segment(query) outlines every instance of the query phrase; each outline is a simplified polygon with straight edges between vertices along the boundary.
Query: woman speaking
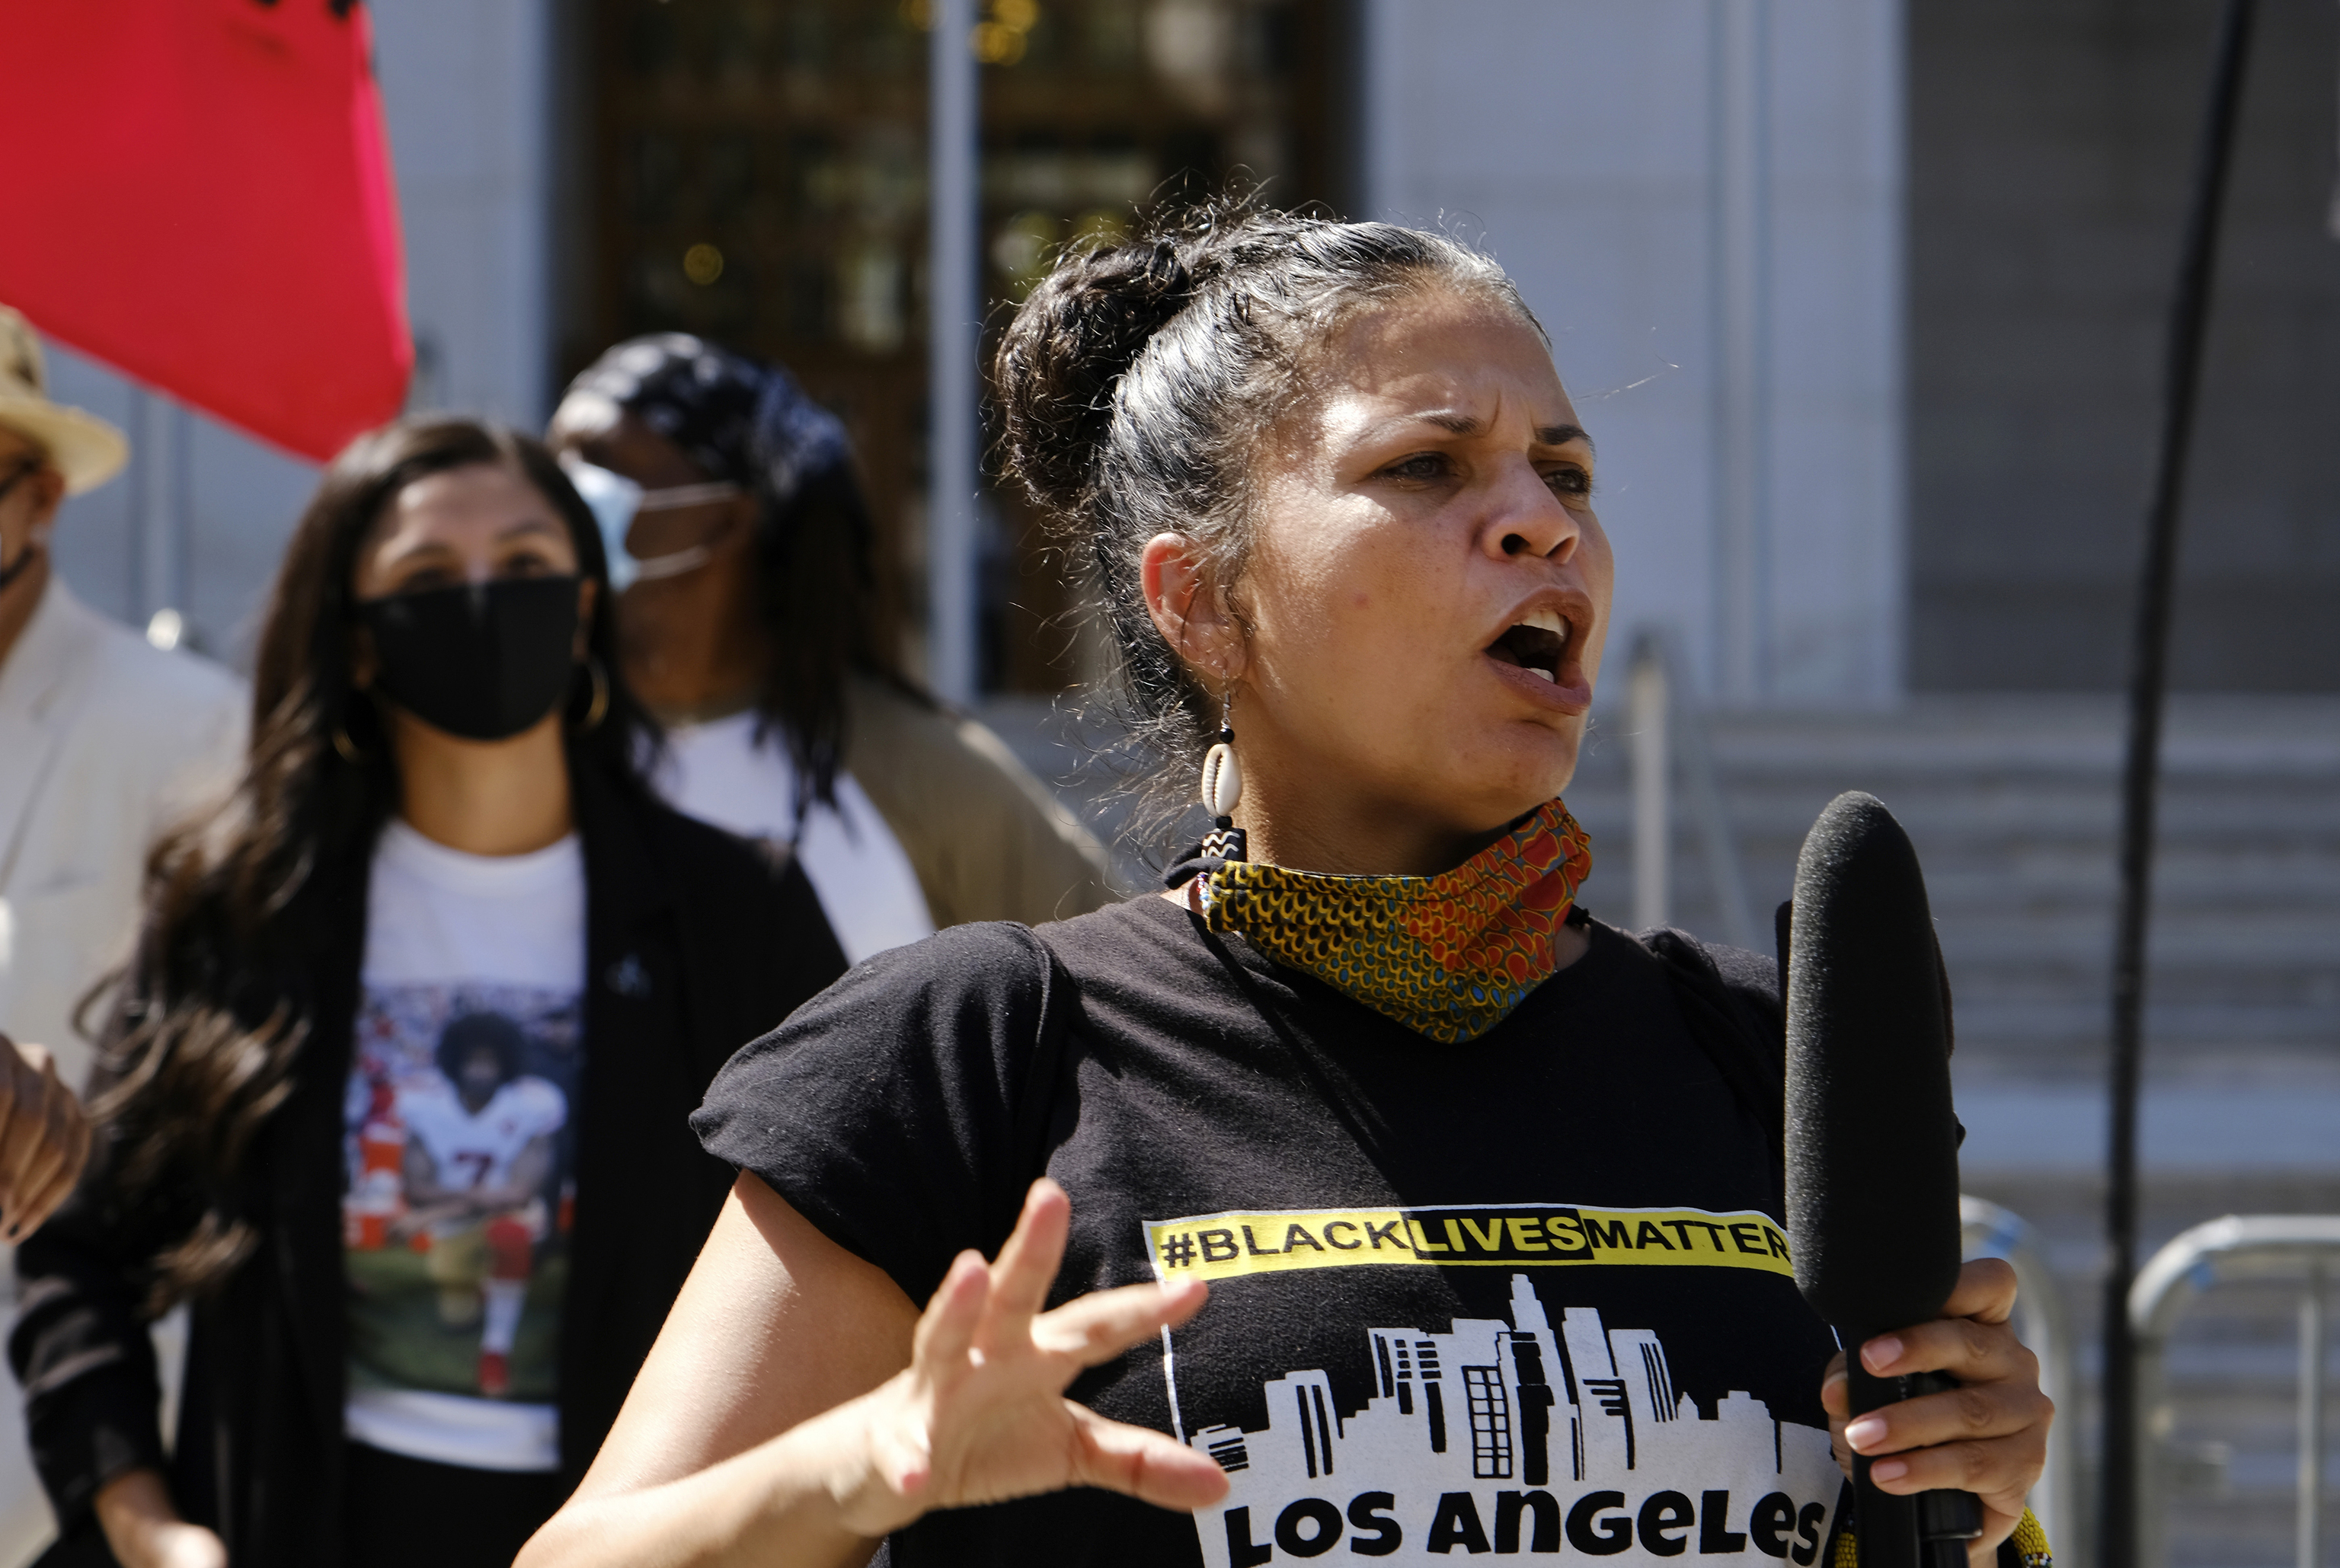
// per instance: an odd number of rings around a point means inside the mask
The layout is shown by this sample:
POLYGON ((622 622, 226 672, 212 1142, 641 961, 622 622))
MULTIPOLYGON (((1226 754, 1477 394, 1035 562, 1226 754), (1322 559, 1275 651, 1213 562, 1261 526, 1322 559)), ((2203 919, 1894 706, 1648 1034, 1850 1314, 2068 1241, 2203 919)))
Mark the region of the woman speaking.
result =
MULTIPOLYGON (((741 1169, 730 1201, 584 1485, 523 1553, 523 1565, 599 1563, 1257 1565, 1328 1554, 1425 1563, 1485 1552, 1819 1563, 1843 1524, 1829 1413, 1844 1409, 1832 1339, 1794 1287, 1780 1222, 1779 1135, 1716 1065, 1737 1035, 1780 1060, 1777 977, 1750 955, 1634 942, 1574 906, 1590 851, 1559 797, 1575 765, 1608 627, 1612 557, 1592 508, 1594 455, 1534 320, 1494 263, 1438 235, 1255 212, 1205 219, 1065 260, 1017 311, 996 364, 1007 463, 1095 569, 1133 704, 1179 794, 1200 791, 1216 830, 1173 871, 1174 890, 1052 925, 952 931, 860 968, 729 1064, 695 1122, 708 1147, 741 1169)), ((1951 1370, 1960 1393, 1898 1405, 1840 1430, 1893 1491, 1961 1484, 1986 1503, 1979 1565, 2016 1532, 2050 1417, 2031 1360, 2008 1330, 2009 1273, 1974 1264, 1939 1320, 1859 1346, 1873 1371, 1951 1370)))
POLYGON ((259 640, 249 763, 225 811, 157 850, 143 938, 100 1056, 101 1148, 72 1203, 18 1251, 22 1303, 10 1349, 27 1396, 33 1453, 64 1532, 62 1559, 148 1565, 503 1564, 567 1494, 600 1444, 724 1198, 729 1170, 697 1148, 685 1121, 729 1051, 837 977, 844 962, 800 870, 658 804, 639 771, 654 735, 612 666, 605 567, 594 519, 541 446, 466 419, 404 421, 362 439, 336 459, 294 532, 259 640), (181 1297, 193 1311, 176 1448, 163 1445, 147 1319, 181 1297))

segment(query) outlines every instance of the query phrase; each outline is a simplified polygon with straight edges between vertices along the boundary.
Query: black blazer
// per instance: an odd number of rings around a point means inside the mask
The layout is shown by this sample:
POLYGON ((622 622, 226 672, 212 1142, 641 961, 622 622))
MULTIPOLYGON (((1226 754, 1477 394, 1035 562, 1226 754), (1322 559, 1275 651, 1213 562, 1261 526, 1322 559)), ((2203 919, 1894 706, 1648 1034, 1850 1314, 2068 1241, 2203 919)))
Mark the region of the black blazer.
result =
MULTIPOLYGON (((20 1311, 8 1350, 26 1395, 32 1454, 64 1531, 59 1559, 106 1562, 91 1501, 103 1482, 134 1465, 165 1469, 183 1515, 219 1532, 238 1568, 337 1564, 342 1558, 344 1327, 342 1102, 359 995, 366 899, 362 870, 321 922, 310 974, 310 1029, 287 1099, 258 1136, 233 1205, 259 1234, 257 1247, 218 1287, 194 1303, 177 1445, 166 1461, 158 1432, 156 1369, 141 1307, 149 1260, 178 1237, 154 1215, 103 1217, 104 1149, 72 1201, 19 1249, 20 1311)), ((734 1172, 701 1149, 686 1123, 724 1060, 843 972, 844 957, 799 867, 580 770, 573 793, 587 877, 587 979, 572 1258, 560 1346, 561 1486, 573 1487, 603 1440, 727 1195, 734 1172)))

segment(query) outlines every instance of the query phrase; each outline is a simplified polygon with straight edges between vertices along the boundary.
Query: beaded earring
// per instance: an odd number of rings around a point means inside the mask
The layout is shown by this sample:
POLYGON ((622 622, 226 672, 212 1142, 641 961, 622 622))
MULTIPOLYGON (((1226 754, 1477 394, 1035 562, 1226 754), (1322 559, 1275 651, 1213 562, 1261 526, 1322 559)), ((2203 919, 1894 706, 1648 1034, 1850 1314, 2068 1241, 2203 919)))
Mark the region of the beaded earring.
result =
POLYGON ((1202 771, 1201 797, 1213 820, 1215 828, 1203 841, 1200 857, 1240 863, 1247 859, 1244 831, 1233 825, 1232 814, 1241 802, 1242 773, 1234 747, 1234 737, 1231 723, 1232 686, 1223 696, 1222 724, 1217 742, 1205 756, 1202 771))

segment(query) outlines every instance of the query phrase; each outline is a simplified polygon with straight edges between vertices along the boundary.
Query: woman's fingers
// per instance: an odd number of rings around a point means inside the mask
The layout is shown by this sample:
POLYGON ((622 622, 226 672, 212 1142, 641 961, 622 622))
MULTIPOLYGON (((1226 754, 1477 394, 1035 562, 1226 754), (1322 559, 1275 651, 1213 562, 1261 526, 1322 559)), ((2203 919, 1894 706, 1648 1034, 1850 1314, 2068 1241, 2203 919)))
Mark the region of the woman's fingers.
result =
POLYGON ((2038 1361, 2007 1325, 1967 1318, 1945 1318, 1872 1338, 1861 1346, 1862 1363, 1876 1376, 1899 1376, 1920 1372, 1945 1372, 1966 1383, 1991 1382, 2012 1377, 2037 1381, 2038 1361))
POLYGON ((1823 1409, 1833 1418, 1844 1417, 1849 1413, 1849 1394, 1845 1352, 1838 1350, 1824 1368, 1821 1395, 1823 1409))
POLYGON ((0 1202, 14 1197, 11 1182, 21 1161, 23 1129, 33 1108, 25 1105, 26 1096, 37 1093, 38 1071, 29 1068, 23 1054, 26 1048, 18 1046, 5 1034, 0 1034, 0 1202))
POLYGON ((1016 1229, 993 1262, 967 1251, 956 1259, 917 1323, 912 1368, 869 1395, 864 1474, 875 1486, 858 1485, 855 1528, 891 1529, 928 1508, 977 1504, 1084 1484, 1108 1487, 1168 1508, 1192 1508, 1224 1496, 1226 1482, 1214 1460, 1162 1435, 1109 1422, 1061 1397, 1072 1376, 1190 1317, 1208 1294, 1201 1281, 1141 1285, 1098 1292, 1042 1313, 1065 1245, 1069 1207, 1061 1188, 1045 1179, 1034 1184, 1016 1229))
POLYGON ((1225 1495, 1229 1484, 1215 1460, 1162 1434, 1107 1420, 1068 1400, 1065 1406, 1074 1424, 1076 1445, 1073 1483, 1118 1491, 1164 1509, 1190 1510, 1214 1504, 1225 1495))
POLYGON ((945 1378, 965 1366, 990 1291, 991 1271, 979 1254, 968 1249, 957 1257, 916 1326, 913 1341, 913 1364, 928 1378, 945 1378))
POLYGON ((86 1120, 78 1118, 56 1139, 56 1157, 43 1185, 21 1204, 15 1220, 26 1234, 39 1228, 71 1195, 85 1161, 90 1139, 86 1120))
POLYGON ((1862 1363, 1876 1376, 1899 1376, 1921 1372, 1948 1372, 1960 1386, 1849 1417, 1849 1389, 1840 1382, 1824 1382, 1822 1399, 1843 1445, 1870 1458, 1869 1476, 1882 1490, 1900 1494, 1948 1487, 1978 1494, 1998 1524, 2012 1522, 2042 1467, 2054 1405, 2038 1386, 2038 1361, 2007 1323, 2014 1303, 2013 1272, 1997 1259, 1968 1264, 1942 1318, 1871 1339, 1860 1346, 1862 1363))
POLYGON ((20 1228, 19 1217, 26 1199, 40 1184, 40 1168, 52 1152, 47 1131, 54 1106, 49 1090, 59 1090, 43 1048, 11 1045, 0 1056, 0 1094, 5 1095, 5 1115, 0 1115, 0 1221, 5 1221, 12 1241, 20 1228))
POLYGON ((2035 1386, 2013 1381, 1967 1386, 1904 1401, 1861 1415, 1845 1426, 1846 1440, 1855 1451, 1870 1457, 1971 1439, 2000 1437, 2035 1426, 2043 1434, 2053 1413, 2052 1402, 2035 1386))
POLYGON ((1873 1460, 1869 1474, 1880 1490, 1903 1494, 1935 1489, 1955 1489, 1973 1493, 2001 1513, 2018 1517, 2026 1497, 2045 1457, 2043 1427, 1990 1439, 1944 1444, 1873 1460))
POLYGON ((1158 1334, 1165 1326, 1174 1327, 1190 1318, 1207 1298, 1207 1286, 1199 1279, 1187 1278, 1166 1284, 1145 1284, 1097 1292, 1076 1299, 1034 1320, 1031 1332, 1034 1344, 1042 1350, 1070 1358, 1082 1367, 1097 1365, 1158 1334))
POLYGON ((17 1198, 6 1217, 6 1239, 14 1243, 38 1228, 69 1194, 85 1161, 90 1138, 88 1119, 78 1099, 56 1077, 53 1060, 42 1063, 41 1091, 45 1103, 39 1149, 22 1172, 14 1188, 17 1198))
POLYGON ((53 1205, 52 1197, 58 1188, 57 1178, 63 1171, 64 1150, 60 1147, 56 1138, 44 1135, 39 1150, 16 1172, 10 1187, 11 1198, 5 1212, 5 1228, 0 1228, 0 1237, 12 1246, 21 1241, 45 1220, 53 1205))
POLYGON ((1850 1417, 1849 1385, 1844 1352, 1839 1350, 1824 1369, 1821 1395, 1822 1408, 1829 1418, 1831 1452, 1840 1469, 1849 1479, 1851 1474, 1851 1452, 1845 1440, 1845 1428, 1850 1417))
POLYGON ((2010 1318, 2017 1297, 2017 1280, 2013 1267, 2001 1258, 1987 1257, 1967 1261, 1961 1267, 1958 1282, 1938 1315, 1941 1318, 1971 1318, 1988 1323, 2005 1323, 2010 1318))
POLYGON ((1069 1202, 1061 1187, 1045 1176, 1032 1184, 1017 1223, 992 1267, 993 1287, 987 1312, 978 1333, 978 1342, 988 1347, 1004 1347, 1026 1335, 1030 1321, 1043 1307, 1059 1266, 1069 1228, 1069 1202))

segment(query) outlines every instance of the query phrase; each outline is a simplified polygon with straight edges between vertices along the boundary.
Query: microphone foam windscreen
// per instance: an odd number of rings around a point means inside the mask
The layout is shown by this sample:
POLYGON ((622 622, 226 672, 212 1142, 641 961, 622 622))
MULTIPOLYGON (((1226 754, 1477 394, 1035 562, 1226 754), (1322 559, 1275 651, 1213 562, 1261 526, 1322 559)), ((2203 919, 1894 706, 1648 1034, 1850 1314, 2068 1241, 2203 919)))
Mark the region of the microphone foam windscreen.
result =
POLYGON ((1787 1209, 1796 1277, 1808 1303, 1838 1329, 1867 1335, 1932 1319, 1955 1287, 1960 1266, 1957 1144, 1940 962, 1919 861, 1904 832, 1880 801, 1849 792, 1829 804, 1804 841, 1794 885, 1788 983, 1786 1102, 1787 1209))

